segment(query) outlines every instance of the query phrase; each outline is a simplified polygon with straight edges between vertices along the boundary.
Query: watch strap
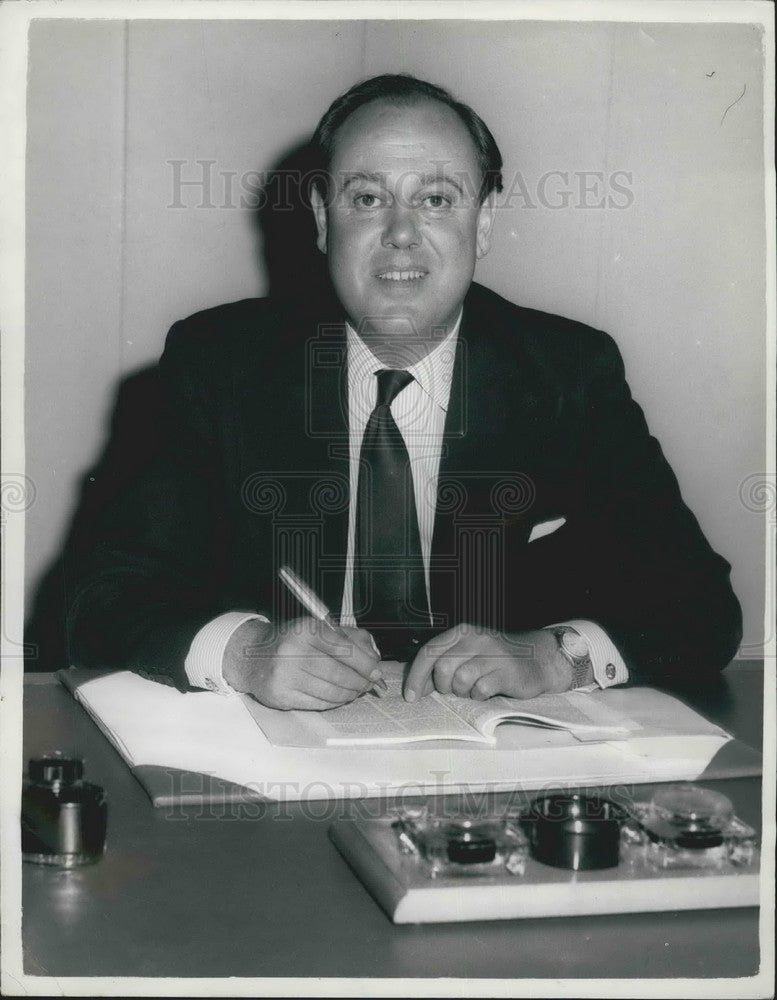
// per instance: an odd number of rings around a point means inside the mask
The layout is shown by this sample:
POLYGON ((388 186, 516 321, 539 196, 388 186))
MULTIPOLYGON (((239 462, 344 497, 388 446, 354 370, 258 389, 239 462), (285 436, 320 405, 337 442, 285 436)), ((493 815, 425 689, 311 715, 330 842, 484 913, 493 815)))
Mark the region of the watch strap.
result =
POLYGON ((569 651, 564 644, 563 637, 570 632, 579 637, 578 631, 570 626, 558 626, 551 629, 558 645, 559 650, 572 667, 573 676, 571 690, 587 687, 595 680, 592 661, 589 651, 584 655, 576 656, 569 651))

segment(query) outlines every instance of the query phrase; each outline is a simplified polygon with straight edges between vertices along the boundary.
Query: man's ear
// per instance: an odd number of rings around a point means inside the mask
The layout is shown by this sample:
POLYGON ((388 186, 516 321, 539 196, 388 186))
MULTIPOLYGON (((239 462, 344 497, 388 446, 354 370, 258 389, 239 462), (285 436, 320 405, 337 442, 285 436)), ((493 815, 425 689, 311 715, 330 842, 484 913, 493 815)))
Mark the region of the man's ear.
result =
POLYGON ((327 253, 327 223, 326 206, 319 190, 317 186, 313 185, 310 192, 310 199, 314 214, 318 234, 317 243, 318 249, 323 253, 327 253))
POLYGON ((495 192, 491 191, 480 207, 477 225, 476 244, 476 254, 477 258, 482 258, 489 252, 491 245, 491 234, 494 222, 496 206, 495 199, 495 192))

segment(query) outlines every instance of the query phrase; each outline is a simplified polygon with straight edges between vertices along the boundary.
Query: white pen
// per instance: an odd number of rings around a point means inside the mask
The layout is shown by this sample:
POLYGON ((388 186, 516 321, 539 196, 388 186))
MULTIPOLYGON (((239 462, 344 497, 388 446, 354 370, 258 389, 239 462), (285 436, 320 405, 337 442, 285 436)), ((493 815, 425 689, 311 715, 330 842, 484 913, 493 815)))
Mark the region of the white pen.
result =
MULTIPOLYGON (((286 566, 282 566, 279 571, 279 576, 281 580, 300 603, 313 617, 323 622, 338 635, 350 642, 353 641, 341 626, 337 623, 324 603, 312 589, 299 578, 293 570, 286 566)), ((375 681, 371 690, 377 688, 383 692, 387 692, 388 687, 384 679, 380 678, 375 681)))

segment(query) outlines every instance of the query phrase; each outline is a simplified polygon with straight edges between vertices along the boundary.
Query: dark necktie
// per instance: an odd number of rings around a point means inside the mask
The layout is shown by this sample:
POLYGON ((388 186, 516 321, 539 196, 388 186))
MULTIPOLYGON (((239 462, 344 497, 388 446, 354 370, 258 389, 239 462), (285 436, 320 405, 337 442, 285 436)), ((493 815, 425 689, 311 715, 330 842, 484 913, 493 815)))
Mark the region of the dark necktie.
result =
POLYGON ((361 446, 358 485, 356 529, 356 560, 354 578, 354 600, 357 623, 372 632, 384 658, 406 659, 412 652, 411 637, 414 629, 429 628, 429 609, 412 479, 407 448, 390 410, 392 401, 414 378, 405 370, 382 370, 377 372, 378 388, 376 405, 369 418, 361 446))

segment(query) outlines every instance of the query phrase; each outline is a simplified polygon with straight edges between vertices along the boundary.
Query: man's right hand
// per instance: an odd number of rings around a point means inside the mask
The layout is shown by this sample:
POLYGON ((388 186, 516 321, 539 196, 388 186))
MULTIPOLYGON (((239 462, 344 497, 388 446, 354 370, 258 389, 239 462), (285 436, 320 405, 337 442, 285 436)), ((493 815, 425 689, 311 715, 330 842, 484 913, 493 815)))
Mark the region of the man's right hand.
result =
POLYGON ((244 623, 231 636, 224 655, 223 675, 228 684, 237 691, 250 694, 265 706, 281 709, 325 710, 352 701, 371 687, 381 677, 380 658, 367 631, 355 628, 342 627, 348 638, 343 638, 323 622, 308 616, 277 625, 254 619, 244 623))

